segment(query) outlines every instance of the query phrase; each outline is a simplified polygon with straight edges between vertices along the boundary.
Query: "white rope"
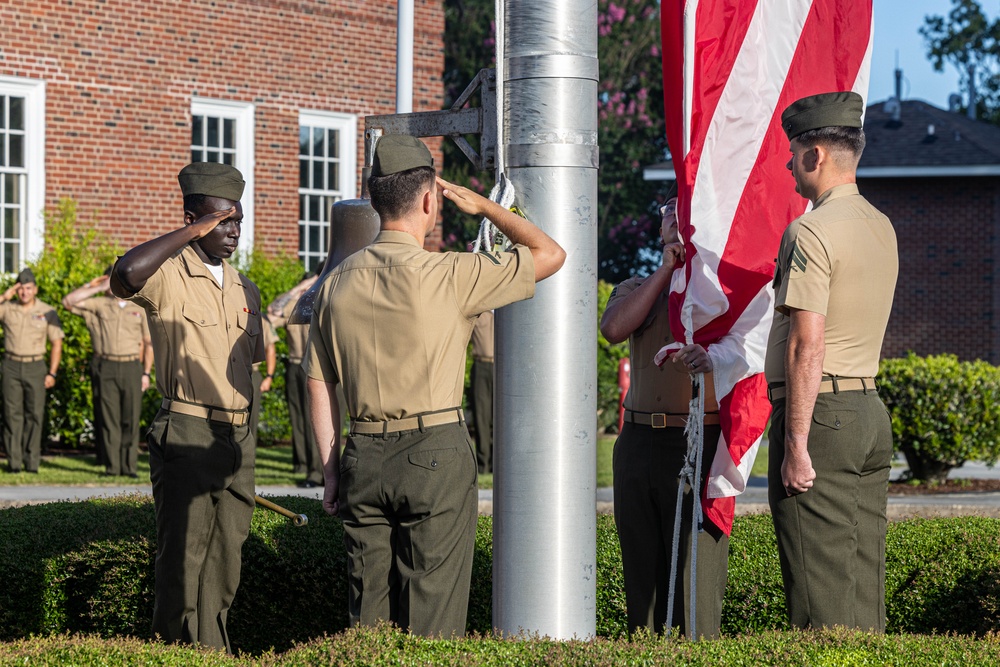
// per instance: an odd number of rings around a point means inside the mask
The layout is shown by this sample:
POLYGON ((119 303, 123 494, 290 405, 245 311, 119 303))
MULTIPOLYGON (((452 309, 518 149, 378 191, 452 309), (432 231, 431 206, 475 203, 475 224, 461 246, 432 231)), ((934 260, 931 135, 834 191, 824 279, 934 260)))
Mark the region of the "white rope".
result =
MULTIPOLYGON (((505 38, 504 31, 505 20, 504 11, 504 0, 495 0, 495 39, 496 49, 495 53, 496 67, 495 83, 496 123, 495 172, 496 182, 488 198, 509 210, 515 198, 515 190, 505 175, 503 119, 504 99, 504 74, 503 69, 505 56, 504 45, 505 38)), ((509 242, 495 227, 489 219, 483 218, 473 246, 473 252, 491 252, 496 245, 508 246, 509 242)))
POLYGON ((692 397, 689 407, 689 414, 685 432, 688 445, 683 465, 678 475, 678 486, 673 529, 670 572, 665 633, 669 636, 673 625, 673 612, 676 595, 676 584, 677 568, 680 552, 680 536, 682 517, 683 494, 686 484, 692 489, 693 499, 691 534, 691 552, 690 605, 687 637, 691 640, 696 640, 697 552, 698 536, 702 531, 701 488, 700 482, 704 445, 704 373, 691 374, 692 382, 692 397))

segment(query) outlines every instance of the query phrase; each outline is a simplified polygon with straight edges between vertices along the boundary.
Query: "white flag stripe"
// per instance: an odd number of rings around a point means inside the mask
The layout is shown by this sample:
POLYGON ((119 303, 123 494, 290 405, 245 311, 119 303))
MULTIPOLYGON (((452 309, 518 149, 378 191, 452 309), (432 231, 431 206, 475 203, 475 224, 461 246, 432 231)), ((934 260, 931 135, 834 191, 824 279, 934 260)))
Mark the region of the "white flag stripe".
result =
POLYGON ((742 494, 746 489, 752 467, 763 439, 762 434, 744 455, 738 467, 729 454, 725 437, 721 438, 712 465, 712 475, 708 480, 706 493, 708 498, 725 498, 742 494))
POLYGON ((694 185, 691 203, 691 223, 695 230, 691 240, 705 261, 707 282, 691 280, 686 299, 694 301, 692 319, 696 330, 710 323, 726 310, 709 310, 725 299, 718 277, 718 269, 746 183, 757 162, 763 140, 770 125, 811 4, 797 0, 760 0, 757 6, 708 129, 694 185), (775 37, 788 34, 789 39, 783 42, 775 37))

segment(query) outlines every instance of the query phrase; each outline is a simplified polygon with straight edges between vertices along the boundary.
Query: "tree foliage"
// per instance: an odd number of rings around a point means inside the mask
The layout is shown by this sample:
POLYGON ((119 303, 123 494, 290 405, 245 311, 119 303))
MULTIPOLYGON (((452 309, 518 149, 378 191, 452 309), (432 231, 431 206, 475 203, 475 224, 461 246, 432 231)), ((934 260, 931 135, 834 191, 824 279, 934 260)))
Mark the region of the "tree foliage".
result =
MULTIPOLYGON (((928 49, 927 53, 936 71, 943 71, 945 63, 950 63, 958 70, 962 87, 967 91, 970 81, 970 67, 977 95, 975 110, 976 118, 1000 125, 1000 17, 991 23, 976 0, 952 0, 953 6, 947 16, 934 15, 925 17, 925 25, 918 30, 924 38, 928 49)), ((967 111, 968 96, 964 107, 967 111)))
MULTIPOLYGON (((596 103, 599 115, 598 242, 599 278, 615 283, 640 270, 652 268, 660 259, 655 249, 659 222, 657 210, 663 199, 658 183, 643 181, 643 168, 664 158, 666 147, 664 125, 662 75, 658 2, 654 0, 598 0, 598 52, 601 72, 596 103)), ((480 69, 495 65, 495 41, 494 4, 492 0, 445 0, 445 70, 446 99, 455 100, 480 69)), ((452 142, 445 142, 444 177, 485 193, 493 184, 492 174, 477 172, 452 142)), ((475 237, 479 221, 457 214, 445 220, 444 243, 451 248, 465 248, 475 237)))

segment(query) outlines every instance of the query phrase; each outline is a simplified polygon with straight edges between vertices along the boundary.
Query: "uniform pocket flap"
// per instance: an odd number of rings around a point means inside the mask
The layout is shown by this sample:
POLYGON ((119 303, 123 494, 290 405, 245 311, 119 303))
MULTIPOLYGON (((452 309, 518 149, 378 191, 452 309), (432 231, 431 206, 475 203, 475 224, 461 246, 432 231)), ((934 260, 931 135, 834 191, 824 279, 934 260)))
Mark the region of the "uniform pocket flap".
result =
POLYGON ((341 472, 347 471, 355 467, 358 461, 357 457, 353 456, 343 456, 340 461, 340 468, 341 472))
POLYGON ((237 313, 237 326, 252 336, 256 336, 260 334, 261 330, 261 323, 258 317, 252 316, 245 310, 242 312, 237 313))
POLYGON ((408 458, 411 464, 431 470, 438 469, 450 461, 455 457, 456 448, 448 448, 415 452, 408 455, 408 458))
POLYGON ((857 416, 856 411, 845 410, 841 411, 814 412, 813 421, 821 425, 834 429, 840 429, 852 423, 856 420, 857 416))
POLYGON ((182 309, 183 317, 193 324, 204 327, 217 325, 217 318, 214 310, 203 305, 195 303, 184 303, 182 309))

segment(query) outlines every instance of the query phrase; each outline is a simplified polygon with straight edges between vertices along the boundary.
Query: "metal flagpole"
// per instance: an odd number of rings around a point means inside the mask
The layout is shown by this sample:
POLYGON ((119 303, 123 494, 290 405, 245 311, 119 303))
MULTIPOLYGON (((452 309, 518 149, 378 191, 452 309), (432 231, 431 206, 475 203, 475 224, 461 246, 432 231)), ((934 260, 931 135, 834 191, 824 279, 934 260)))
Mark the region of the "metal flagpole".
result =
POLYGON ((414 30, 414 0, 398 0, 397 9, 397 34, 396 113, 408 113, 412 111, 413 89, 413 58, 414 30))
POLYGON ((517 193, 515 204, 565 248, 569 257, 560 271, 537 286, 535 298, 499 309, 496 318, 494 496, 494 545, 493 624, 504 633, 534 632, 562 639, 596 634, 596 420, 597 262, 596 237, 598 152, 597 139, 597 4, 590 0, 506 0, 503 54, 503 118, 506 173, 517 193))

